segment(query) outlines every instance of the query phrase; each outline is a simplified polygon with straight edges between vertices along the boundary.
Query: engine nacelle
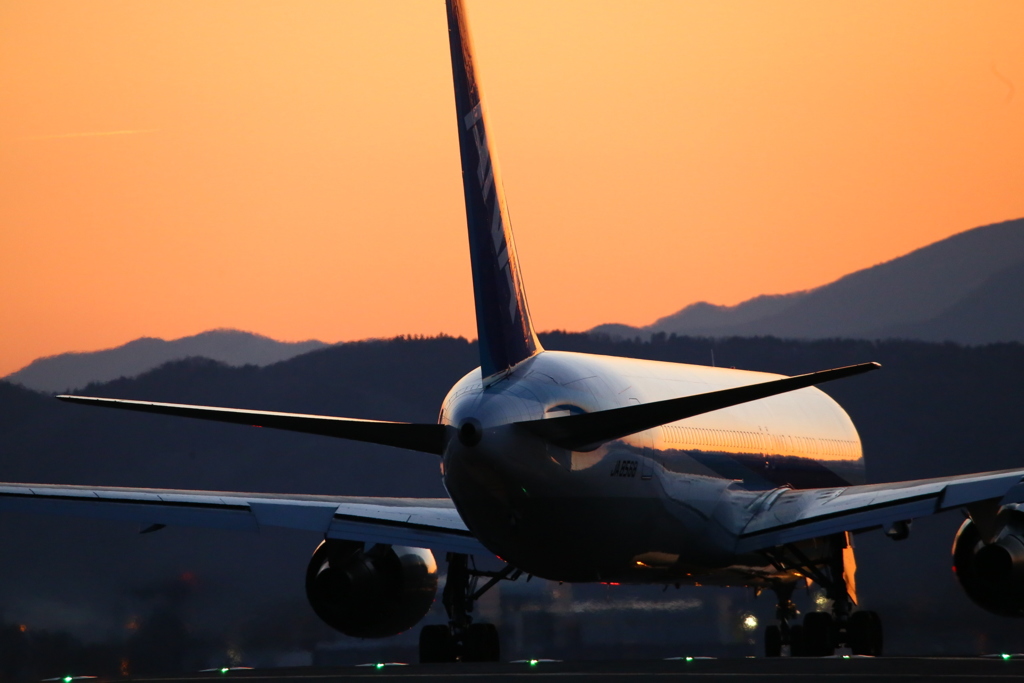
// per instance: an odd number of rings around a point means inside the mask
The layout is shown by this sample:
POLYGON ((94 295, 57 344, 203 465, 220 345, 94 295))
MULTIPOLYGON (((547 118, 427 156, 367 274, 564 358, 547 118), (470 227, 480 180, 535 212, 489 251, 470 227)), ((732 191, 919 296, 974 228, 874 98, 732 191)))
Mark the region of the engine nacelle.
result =
POLYGON ((316 614, 331 627, 347 635, 362 638, 377 638, 395 635, 412 627, 427 614, 435 598, 438 581, 437 564, 430 550, 378 544, 366 549, 363 543, 330 539, 322 542, 313 554, 306 575, 306 591, 309 602, 316 614))
POLYGON ((967 519, 961 526, 956 536, 953 547, 953 568, 959 582, 970 599, 984 609, 1000 616, 1015 617, 1024 617, 1024 534, 1015 526, 1005 525, 993 542, 986 544, 974 521, 967 519))

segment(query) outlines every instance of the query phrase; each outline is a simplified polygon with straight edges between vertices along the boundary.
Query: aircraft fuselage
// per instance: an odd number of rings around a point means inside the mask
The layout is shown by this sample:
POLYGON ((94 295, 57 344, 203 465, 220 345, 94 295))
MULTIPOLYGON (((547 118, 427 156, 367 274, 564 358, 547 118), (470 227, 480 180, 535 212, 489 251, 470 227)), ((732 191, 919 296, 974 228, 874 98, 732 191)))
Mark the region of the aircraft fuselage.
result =
POLYGON ((544 351, 518 365, 508 376, 484 384, 477 369, 456 383, 443 403, 440 421, 456 428, 473 425, 450 442, 443 459, 444 484, 468 527, 490 551, 525 571, 551 580, 647 583, 693 583, 757 584, 779 575, 762 556, 740 556, 734 551, 736 537, 752 514, 758 498, 775 489, 827 487, 863 483, 864 471, 860 440, 850 418, 834 400, 813 387, 704 414, 606 443, 588 451, 571 451, 551 444, 510 423, 617 408, 777 379, 778 375, 700 366, 551 351, 544 351))

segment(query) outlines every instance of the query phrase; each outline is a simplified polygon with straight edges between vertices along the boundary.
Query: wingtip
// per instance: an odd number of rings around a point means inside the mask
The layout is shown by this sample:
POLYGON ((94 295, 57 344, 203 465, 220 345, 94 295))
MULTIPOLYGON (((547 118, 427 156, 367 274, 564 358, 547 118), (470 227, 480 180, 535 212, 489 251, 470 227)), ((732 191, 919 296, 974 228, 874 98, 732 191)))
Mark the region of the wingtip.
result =
POLYGON ((876 370, 882 367, 880 363, 872 361, 870 362, 865 362, 824 371, 825 372, 850 372, 857 374, 876 370))

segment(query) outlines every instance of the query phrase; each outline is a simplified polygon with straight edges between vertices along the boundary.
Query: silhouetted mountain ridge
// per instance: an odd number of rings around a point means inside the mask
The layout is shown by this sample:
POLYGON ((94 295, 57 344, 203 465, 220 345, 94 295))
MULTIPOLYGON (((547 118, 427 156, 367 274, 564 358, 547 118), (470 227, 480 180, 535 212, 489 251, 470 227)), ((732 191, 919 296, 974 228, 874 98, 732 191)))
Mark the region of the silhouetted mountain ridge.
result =
POLYGON ((89 383, 110 381, 122 377, 132 377, 169 361, 191 357, 204 357, 234 366, 251 365, 263 366, 282 361, 328 345, 324 342, 313 340, 298 342, 280 342, 262 335, 230 329, 217 329, 190 336, 168 341, 159 338, 143 337, 115 348, 92 352, 73 352, 37 359, 24 368, 2 379, 41 391, 57 392, 84 386, 89 383))
POLYGON ((968 230, 885 263, 852 273, 830 284, 812 290, 783 295, 760 296, 732 307, 718 306, 704 302, 693 304, 648 326, 638 328, 615 324, 599 326, 590 331, 619 337, 646 336, 656 332, 701 336, 773 336, 798 339, 835 338, 903 338, 976 344, 1024 340, 1024 218, 968 230))

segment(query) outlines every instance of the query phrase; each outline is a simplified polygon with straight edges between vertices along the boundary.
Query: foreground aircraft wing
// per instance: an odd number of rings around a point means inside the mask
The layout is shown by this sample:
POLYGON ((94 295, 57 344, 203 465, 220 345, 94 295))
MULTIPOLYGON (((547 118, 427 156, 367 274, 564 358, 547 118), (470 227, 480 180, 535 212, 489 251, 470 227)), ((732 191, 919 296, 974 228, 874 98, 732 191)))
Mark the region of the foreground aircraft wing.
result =
POLYGON ((79 404, 177 416, 315 434, 385 445, 442 455, 448 438, 448 427, 440 424, 425 424, 379 421, 326 416, 167 403, 65 395, 58 395, 59 400, 79 404))
POLYGON ((752 504, 757 510, 738 537, 738 552, 748 552, 848 531, 854 532, 880 528, 887 529, 899 522, 988 501, 1006 504, 1024 501, 1024 470, 1017 469, 904 482, 836 488, 795 490, 777 489, 767 492, 752 504))
POLYGON ((0 510, 63 515, 138 522, 146 532, 169 526, 194 526, 257 531, 264 527, 277 527, 318 532, 332 538, 419 547, 469 554, 490 554, 469 531, 449 499, 373 498, 132 488, 0 483, 0 510))

